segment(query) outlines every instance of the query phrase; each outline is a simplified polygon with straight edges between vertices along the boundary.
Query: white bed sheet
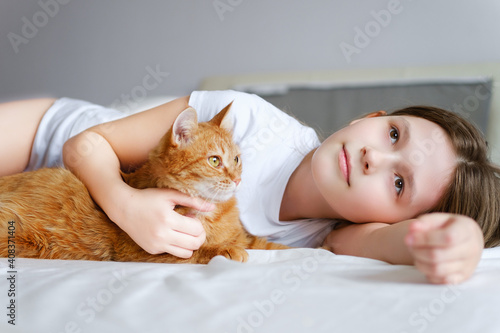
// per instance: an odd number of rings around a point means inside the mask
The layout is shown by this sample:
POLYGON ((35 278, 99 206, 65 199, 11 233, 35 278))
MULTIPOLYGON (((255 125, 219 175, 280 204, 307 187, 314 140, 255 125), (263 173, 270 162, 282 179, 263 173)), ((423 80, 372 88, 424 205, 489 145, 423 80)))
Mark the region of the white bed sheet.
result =
POLYGON ((0 324, 0 332, 219 332, 407 332, 500 332, 500 248, 485 250, 477 271, 470 280, 458 286, 432 285, 412 266, 391 265, 380 261, 333 254, 324 250, 298 249, 279 251, 251 250, 249 262, 244 264, 230 261, 222 257, 216 257, 207 265, 193 265, 16 259, 16 297, 8 297, 10 268, 6 259, 0 259, 0 268, 3 277, 0 281, 0 291, 3 311, 0 324), (8 305, 13 298, 16 305, 16 326, 8 324, 8 305))

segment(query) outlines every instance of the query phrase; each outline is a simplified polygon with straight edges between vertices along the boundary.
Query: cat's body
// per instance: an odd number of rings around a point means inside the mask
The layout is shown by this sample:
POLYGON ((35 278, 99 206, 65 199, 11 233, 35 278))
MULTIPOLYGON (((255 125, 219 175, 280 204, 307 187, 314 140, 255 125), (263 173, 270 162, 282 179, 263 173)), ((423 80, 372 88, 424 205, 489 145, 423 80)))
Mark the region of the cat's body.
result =
POLYGON ((139 189, 155 187, 172 188, 193 196, 201 197, 214 203, 216 207, 213 211, 206 213, 195 212, 185 207, 175 207, 176 211, 184 215, 195 215, 202 222, 207 235, 205 243, 188 259, 182 259, 169 254, 151 255, 138 246, 130 237, 108 218, 92 199, 83 183, 68 170, 60 168, 39 170, 0 178, 0 257, 8 257, 8 244, 14 245, 16 257, 58 259, 179 263, 205 263, 218 254, 234 260, 246 261, 248 256, 245 249, 287 249, 284 245, 267 242, 264 238, 255 237, 247 233, 241 224, 234 194, 241 175, 241 165, 238 148, 232 141, 230 130, 231 125, 226 115, 229 105, 209 122, 197 124, 195 111, 191 109, 181 113, 170 130, 151 153, 147 162, 132 174, 122 174, 125 181, 131 186, 139 189))

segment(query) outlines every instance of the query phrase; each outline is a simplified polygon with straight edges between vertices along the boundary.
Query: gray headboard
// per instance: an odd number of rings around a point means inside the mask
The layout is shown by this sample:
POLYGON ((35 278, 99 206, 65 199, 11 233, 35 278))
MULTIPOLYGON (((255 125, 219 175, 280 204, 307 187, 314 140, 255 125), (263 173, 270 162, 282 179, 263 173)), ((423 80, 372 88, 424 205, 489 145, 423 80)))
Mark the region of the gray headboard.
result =
POLYGON ((398 82, 381 82, 377 84, 339 85, 315 85, 287 86, 279 85, 274 87, 267 85, 260 88, 256 86, 248 87, 240 86, 238 90, 256 93, 274 105, 314 128, 321 134, 328 134, 339 129, 349 123, 353 119, 372 111, 385 110, 389 112, 401 108, 413 105, 430 105, 454 111, 475 123, 483 132, 487 133, 492 92, 492 79, 487 77, 463 78, 459 80, 436 80, 422 81, 406 80, 398 82))

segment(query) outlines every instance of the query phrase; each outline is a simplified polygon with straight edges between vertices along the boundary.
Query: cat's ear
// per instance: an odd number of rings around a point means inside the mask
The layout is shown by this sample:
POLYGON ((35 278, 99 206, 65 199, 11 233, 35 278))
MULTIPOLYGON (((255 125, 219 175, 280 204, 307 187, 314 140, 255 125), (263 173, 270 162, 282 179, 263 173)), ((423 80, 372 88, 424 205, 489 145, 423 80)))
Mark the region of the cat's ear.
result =
POLYGON ((233 128, 233 122, 229 112, 234 101, 231 101, 228 105, 221 110, 217 115, 212 118, 210 122, 220 127, 225 129, 230 132, 232 132, 233 128))
POLYGON ((182 145, 188 143, 191 139, 194 131, 198 128, 197 115, 196 111, 190 107, 180 113, 177 117, 173 125, 172 130, 171 143, 175 146, 182 145))

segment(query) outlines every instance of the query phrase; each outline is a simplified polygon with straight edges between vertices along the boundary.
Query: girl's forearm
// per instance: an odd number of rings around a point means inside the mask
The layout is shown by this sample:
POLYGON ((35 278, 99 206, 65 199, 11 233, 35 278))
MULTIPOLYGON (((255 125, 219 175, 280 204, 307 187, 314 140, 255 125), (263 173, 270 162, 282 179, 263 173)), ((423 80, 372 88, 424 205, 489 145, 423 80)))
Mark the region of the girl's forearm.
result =
POLYGON ((381 260, 393 264, 413 264, 413 258, 404 240, 409 228, 410 220, 393 224, 375 223, 353 224, 331 232, 325 240, 325 245, 337 254, 341 254, 357 256, 381 260))
POLYGON ((120 221, 121 208, 120 202, 123 202, 123 196, 130 192, 130 188, 123 181, 119 172, 120 168, 120 162, 109 143, 99 134, 91 130, 87 130, 67 141, 64 146, 63 151, 63 157, 66 167, 79 177, 86 186, 95 202, 98 204, 113 221, 120 221))
POLYGON ((125 170, 139 166, 147 159, 149 151, 157 145, 161 138, 171 126, 178 114, 188 106, 189 96, 185 96, 143 112, 138 113, 107 123, 98 125, 79 134, 66 142, 63 151, 63 159, 66 166, 81 179, 88 189, 92 197, 105 213, 123 229, 122 221, 128 221, 125 215, 126 204, 136 191, 123 182, 120 173, 120 167, 125 170))

